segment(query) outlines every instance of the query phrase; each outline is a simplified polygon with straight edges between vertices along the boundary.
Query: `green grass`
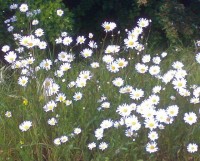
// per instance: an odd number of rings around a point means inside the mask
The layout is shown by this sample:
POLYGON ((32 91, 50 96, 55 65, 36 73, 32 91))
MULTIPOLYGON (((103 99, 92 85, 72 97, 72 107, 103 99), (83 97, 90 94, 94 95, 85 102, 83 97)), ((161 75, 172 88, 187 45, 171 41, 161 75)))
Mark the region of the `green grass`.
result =
MULTIPOLYGON (((85 58, 81 55, 81 51, 90 47, 86 44, 92 39, 87 38, 86 42, 80 45, 74 41, 69 46, 61 44, 48 44, 46 49, 40 49, 39 45, 33 42, 46 41, 45 37, 50 35, 44 35, 36 38, 35 30, 41 27, 46 34, 41 22, 36 26, 31 26, 32 20, 36 17, 28 17, 28 28, 15 28, 13 33, 20 33, 22 38, 15 40, 15 44, 10 45, 10 51, 14 51, 13 46, 23 47, 25 52, 17 53, 16 61, 23 61, 32 56, 35 60, 32 64, 28 64, 26 67, 33 70, 33 75, 26 75, 29 79, 27 84, 23 88, 17 80, 22 76, 21 72, 24 67, 11 69, 11 66, 2 66, 0 72, 0 160, 23 161, 142 161, 146 160, 151 161, 200 161, 199 149, 194 153, 190 153, 187 147, 189 143, 195 143, 200 147, 199 110, 199 103, 196 104, 190 103, 194 90, 190 87, 194 85, 199 86, 200 78, 199 73, 200 69, 200 65, 196 62, 195 57, 197 50, 192 47, 173 46, 165 51, 169 54, 164 58, 161 57, 161 49, 152 49, 145 46, 145 50, 138 53, 137 49, 131 49, 124 41, 130 35, 125 38, 115 32, 115 30, 109 31, 108 25, 105 36, 99 44, 97 49, 92 48, 93 54, 91 57, 85 58), (147 144, 152 142, 148 137, 150 130, 145 124, 150 123, 143 114, 154 109, 156 112, 152 118, 156 121, 157 112, 161 109, 165 110, 165 114, 160 115, 164 118, 167 107, 172 105, 177 105, 179 109, 178 115, 174 117, 172 123, 158 121, 161 126, 157 126, 155 130, 158 134, 158 139, 154 141, 159 149, 154 152, 150 153, 152 149, 146 150, 147 144), (175 78, 166 85, 162 80, 162 76, 170 70, 177 71, 176 75, 181 73, 172 68, 172 64, 178 60, 184 64, 183 70, 188 74, 183 78, 188 81, 186 88, 192 95, 185 97, 181 96, 174 88, 172 82, 175 78), (106 63, 101 60, 105 53, 108 45, 120 45, 119 52, 109 53, 114 59, 123 58, 128 62, 127 66, 115 73, 108 71, 106 63), (138 73, 134 66, 138 63, 142 63, 142 58, 146 53, 151 55, 151 61, 144 65, 150 67, 156 65, 152 60, 153 57, 158 56, 161 58, 160 69, 160 77, 152 76, 148 71, 144 74, 138 73), (76 55, 76 59, 70 63, 72 67, 60 78, 55 76, 54 74, 64 62, 60 61, 54 62, 58 54, 62 51, 76 55), (129 85, 134 89, 140 89, 144 91, 144 97, 138 99, 132 99, 129 93, 124 94, 119 92, 120 88, 113 85, 112 81, 118 77, 122 78, 124 82, 124 86, 129 85), (132 135, 128 138, 126 131, 128 128, 127 118, 121 116, 118 112, 119 106, 125 104, 132 105, 121 113, 124 113, 132 108, 130 115, 134 116, 139 120, 132 122, 132 126, 141 124, 139 130, 132 130, 132 135), (79 76, 81 71, 90 71, 92 76, 86 83, 86 87, 69 87, 69 83, 76 81, 79 76), (147 108, 148 104, 147 101, 141 112, 141 105, 153 94, 152 89, 156 86, 161 86, 162 90, 156 94, 160 98, 159 103, 154 108, 152 103, 151 108, 147 108), (47 96, 44 85, 45 78, 52 78, 54 83, 58 84, 60 87, 57 94, 47 96), (58 93, 64 93, 66 97, 65 101, 57 102, 57 106, 53 111, 45 112, 43 107, 51 100, 55 101, 58 93), (99 139, 95 135, 95 131, 100 128, 103 121, 112 120, 115 126, 108 127, 108 129, 104 127, 103 138, 99 139), (190 125, 184 121, 185 113, 194 112, 197 117, 197 121, 190 125), (48 57, 53 63, 50 70, 43 69, 40 63, 48 57), (55 138, 60 138, 63 136, 67 136, 69 140, 59 145, 55 143, 55 138), (21 124, 25 121, 32 121, 32 126, 22 131, 21 124), (81 92, 83 96, 81 100, 75 101, 74 96, 76 92, 81 92), (29 43, 19 41, 28 35, 35 35, 34 39, 29 37, 29 43), (48 125, 48 119, 55 118, 58 123, 53 126, 48 125), (94 68, 90 66, 91 62, 99 62, 100 68, 94 68), (102 102, 110 102, 110 108, 101 108, 102 102), (109 146, 103 150, 98 146, 105 141, 109 146), (96 143, 96 147, 90 151, 88 144, 93 142, 96 143), (81 133, 77 134, 73 131, 77 128, 81 128, 81 133), (71 100, 72 104, 66 106, 66 100, 71 100), (101 96, 106 96, 106 100, 100 102, 101 96), (12 116, 4 115, 8 112, 12 112, 12 116), (34 47, 26 48, 33 43, 34 47), (34 70, 39 66, 41 67, 38 71, 34 70), (132 109, 135 103, 137 109, 132 109), (116 128, 116 122, 120 125, 116 128), (125 119, 127 125, 123 124, 125 119)), ((132 35, 138 38, 138 43, 145 42, 145 38, 141 38, 142 33, 138 34, 139 30, 132 35)), ((144 25, 150 23, 146 19, 141 30, 146 30, 144 25)), ((7 60, 10 53, 6 50, 7 60)), ((169 121, 169 115, 164 119, 169 121)), ((25 14, 18 11, 18 14, 25 14)))
MULTIPOLYGON (((43 109, 45 102, 45 98, 43 97, 41 88, 44 77, 42 74, 35 80, 31 80, 25 88, 21 87, 17 84, 17 73, 12 74, 11 80, 0 84, 1 91, 0 94, 1 101, 0 142, 1 160, 50 160, 54 161, 71 160, 92 160, 97 161, 105 160, 109 161, 114 160, 118 161, 157 160, 167 161, 178 160, 200 160, 198 153, 189 154, 186 149, 188 142, 200 143, 199 134, 199 124, 198 122, 191 126, 183 122, 183 118, 184 112, 193 111, 199 116, 198 105, 190 104, 188 100, 180 96, 173 88, 170 84, 166 86, 159 80, 153 77, 149 74, 140 74, 135 71, 134 66, 138 61, 134 54, 134 59, 130 61, 128 67, 122 69, 116 74, 107 71, 104 63, 100 62, 100 68, 92 69, 88 64, 87 60, 84 62, 72 63, 72 68, 65 74, 66 82, 62 83, 59 79, 55 80, 61 84, 61 91, 66 94, 67 99, 71 99, 75 91, 81 91, 83 95, 82 101, 73 101, 73 105, 67 106, 63 103, 59 103, 54 112, 50 112, 46 113, 43 109), (100 123, 105 119, 111 118, 113 120, 117 120, 120 118, 116 111, 117 106, 124 103, 134 103, 138 104, 142 101, 133 101, 128 95, 120 94, 118 87, 112 86, 112 80, 118 76, 124 79, 126 85, 130 85, 136 88, 142 88, 145 92, 145 99, 151 94, 151 89, 156 85, 161 85, 166 88, 160 92, 160 102, 157 108, 165 108, 169 105, 175 104, 179 106, 179 113, 172 124, 166 125, 165 130, 157 130, 159 135, 158 144, 159 150, 154 154, 150 154, 145 151, 145 146, 148 141, 147 135, 149 130, 144 127, 143 123, 144 119, 137 114, 143 127, 139 131, 137 136, 134 141, 124 135, 125 130, 124 126, 117 128, 106 129, 103 140, 109 144, 108 148, 103 152, 97 148, 91 151, 87 147, 88 143, 92 142, 101 143, 94 136, 95 129, 99 128, 100 123), (90 70, 93 76, 87 83, 86 87, 79 89, 74 87, 69 89, 67 85, 70 81, 75 80, 81 70, 90 70), (53 145, 54 139, 63 135, 70 135, 75 127, 79 127, 83 130, 80 135, 70 138, 68 142, 58 146, 53 145), (102 104, 97 102, 104 93, 111 105, 110 108, 99 111, 96 109, 102 104), (18 125, 25 120, 31 120, 34 125, 26 132, 21 132, 18 125), (47 123, 48 118, 55 117, 59 114, 57 126, 49 126, 47 123), (5 118, 5 111, 12 111, 12 118, 5 118), (23 104, 24 99, 28 99, 28 105, 23 104), (177 98, 174 101, 169 98, 173 95, 177 98), (40 83, 36 85, 36 80, 40 83)), ((195 61, 191 50, 183 49, 179 52, 173 51, 169 51, 168 56, 161 63, 161 68, 164 73, 171 68, 171 63, 178 60, 184 63, 183 69, 189 72, 187 77, 188 85, 197 84, 200 82, 200 78, 198 74, 200 67, 195 61)), ((119 56, 124 57, 128 60, 125 53, 119 56)))

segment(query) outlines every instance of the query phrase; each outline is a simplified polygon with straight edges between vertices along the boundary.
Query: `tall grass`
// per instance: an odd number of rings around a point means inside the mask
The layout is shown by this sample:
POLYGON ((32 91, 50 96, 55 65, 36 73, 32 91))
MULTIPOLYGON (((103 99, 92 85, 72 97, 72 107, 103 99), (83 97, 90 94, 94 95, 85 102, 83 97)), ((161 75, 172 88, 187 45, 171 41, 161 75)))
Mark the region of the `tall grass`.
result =
MULTIPOLYGON (((199 115, 199 84, 200 80, 198 58, 194 59, 199 47, 183 48, 178 47, 174 50, 170 49, 164 52, 149 51, 142 44, 144 33, 138 33, 134 30, 148 30, 149 20, 145 19, 139 19, 138 26, 127 32, 127 38, 120 38, 120 33, 115 32, 116 24, 107 22, 103 23, 102 27, 105 31, 105 38, 97 47, 86 44, 94 38, 80 37, 67 45, 65 41, 68 35, 62 32, 54 45, 61 49, 56 53, 51 53, 49 45, 45 40, 45 32, 40 36, 35 31, 41 27, 40 23, 25 32, 20 33, 16 39, 16 48, 2 45, 2 49, 5 53, 5 58, 10 65, 9 73, 2 68, 1 74, 4 79, 0 85, 1 110, 0 133, 0 160, 46 160, 59 161, 77 160, 109 161, 118 160, 129 161, 156 160, 160 161, 189 160, 200 160, 198 146, 200 142, 199 115), (170 106, 179 110, 177 114, 170 114, 168 110, 170 106), (189 112, 193 112, 196 117, 184 118, 189 112), (124 67, 120 68, 119 58, 124 58, 124 67), (68 63, 71 67, 70 69, 62 68, 63 63, 68 63), (49 101, 56 103, 55 108, 48 106, 49 101), (82 93, 82 98, 74 97, 77 92, 82 93), (149 135, 152 131, 157 133, 158 138, 149 135), (187 146, 191 143, 195 144, 193 150, 187 146), (54 92, 55 83, 61 88, 54 92), (58 55, 56 60, 52 59, 51 54, 58 55), (109 55, 113 60, 109 62, 105 55, 109 55), (116 65, 117 70, 113 72, 112 63, 116 65), (126 43, 132 41, 139 44, 131 47, 132 43, 126 43), (41 42, 45 42, 48 47, 41 47, 41 42), (132 122, 127 121, 134 117, 138 121, 132 122), (155 127, 151 127, 150 121, 156 122, 155 127), (25 121, 31 121, 30 125, 24 126, 25 121), (94 62, 100 63, 95 67, 90 64, 94 62), (140 67, 136 65, 145 65, 146 71, 140 67), (112 82, 119 78, 123 79, 117 83, 112 82), (182 80, 181 84, 175 84, 176 80, 182 80), (150 70, 156 66, 158 71, 150 70), (28 58, 32 58, 33 62, 29 63, 28 58), (19 53, 19 47, 24 50, 19 53), (87 47, 90 51, 84 52, 87 47), (129 86, 130 91, 125 87, 129 86), (65 52, 63 57, 61 52, 65 52), (65 59, 68 55, 70 59, 65 59), (27 77, 28 81, 24 81, 27 77)), ((29 17, 30 26, 35 17, 29 17)), ((21 14, 27 12, 21 9, 21 14)))

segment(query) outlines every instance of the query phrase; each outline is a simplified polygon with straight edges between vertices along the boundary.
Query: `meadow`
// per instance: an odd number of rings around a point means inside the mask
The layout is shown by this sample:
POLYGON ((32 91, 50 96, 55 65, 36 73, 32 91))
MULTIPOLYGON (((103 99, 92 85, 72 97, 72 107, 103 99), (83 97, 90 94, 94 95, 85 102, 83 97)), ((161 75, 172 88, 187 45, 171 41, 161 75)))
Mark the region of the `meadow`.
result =
MULTIPOLYGON (((96 35, 89 33, 85 35, 80 35, 75 39, 70 36, 67 31, 60 31, 60 35, 56 38, 53 45, 46 41, 45 29, 40 26, 40 20, 35 18, 30 6, 24 4, 11 6, 20 14, 27 17, 27 28, 18 29, 11 25, 17 21, 14 17, 4 21, 12 35, 15 45, 5 44, 0 44, 7 65, 1 64, 0 77, 0 106, 1 110, 0 123, 0 160, 21 161, 127 161, 199 161, 200 130, 199 116, 200 78, 199 74, 200 68, 200 41, 195 40, 192 47, 176 46, 171 47, 164 51, 148 48, 148 39, 146 33, 150 30, 151 20, 144 18, 138 19, 137 25, 123 31, 118 31, 116 22, 102 22, 102 30, 105 35, 99 43, 95 41, 96 35)), ((64 16, 63 10, 58 8, 54 13, 57 18, 64 16)))

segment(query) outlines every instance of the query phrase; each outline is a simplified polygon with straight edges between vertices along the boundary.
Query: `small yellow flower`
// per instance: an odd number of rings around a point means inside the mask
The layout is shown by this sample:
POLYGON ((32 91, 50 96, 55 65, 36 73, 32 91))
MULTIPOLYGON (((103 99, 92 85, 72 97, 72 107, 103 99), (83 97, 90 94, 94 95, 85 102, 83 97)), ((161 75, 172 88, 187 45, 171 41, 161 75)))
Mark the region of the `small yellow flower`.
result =
POLYGON ((23 103, 26 107, 28 104, 28 100, 27 99, 23 99, 23 103))
POLYGON ((20 143, 21 145, 24 144, 24 141, 20 140, 20 143))
POLYGON ((39 99, 40 102, 44 100, 44 96, 42 94, 41 96, 40 94, 39 99))

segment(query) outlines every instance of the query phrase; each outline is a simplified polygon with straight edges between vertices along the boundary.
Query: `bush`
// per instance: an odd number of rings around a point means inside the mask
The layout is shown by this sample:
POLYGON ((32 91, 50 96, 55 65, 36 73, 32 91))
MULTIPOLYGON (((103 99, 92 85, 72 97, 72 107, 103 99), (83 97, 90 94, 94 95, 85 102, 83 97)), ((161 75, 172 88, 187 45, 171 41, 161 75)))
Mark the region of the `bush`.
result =
MULTIPOLYGON (((30 35, 28 26, 29 27, 33 20, 40 20, 40 24, 38 25, 42 28, 45 28, 47 42, 51 44, 48 45, 54 46, 55 44, 54 39, 59 35, 58 31, 63 30, 61 31, 66 31, 69 33, 71 33, 73 25, 73 21, 72 18, 73 14, 65 7, 61 0, 35 0, 37 1, 28 0, 27 3, 30 7, 28 12, 25 13, 27 14, 21 15, 19 11, 15 9, 6 9, 7 6, 13 5, 13 1, 4 1, 2 10, 5 10, 3 16, 1 13, 2 19, 4 19, 10 17, 12 18, 10 19, 5 20, 6 24, 6 26, 10 26, 9 32, 12 33, 12 29, 11 27, 23 29, 24 34, 30 35), (58 9, 62 9, 64 12, 64 17, 55 16, 58 9), (9 16, 13 14, 13 17, 9 16)), ((3 37, 5 34, 7 35, 9 34, 4 31, 6 30, 5 26, 1 26, 1 28, 5 27, 1 35, 2 37, 0 40, 4 40, 3 37)), ((18 0, 19 5, 23 3, 25 1, 21 0, 18 0)), ((12 41, 9 36, 9 44, 12 41)), ((15 29, 15 32, 22 32, 20 31, 16 31, 15 29)), ((4 43, 6 42, 5 40, 4 43)))
POLYGON ((102 34, 101 29, 95 26, 100 26, 101 22, 106 21, 114 21, 119 24, 118 30, 123 30, 132 26, 137 20, 139 16, 142 16, 151 19, 153 23, 151 31, 149 43, 156 44, 162 44, 165 48, 167 40, 167 48, 171 44, 181 44, 188 45, 192 43, 197 37, 200 24, 199 16, 199 12, 200 2, 197 0, 192 1, 188 0, 186 4, 185 1, 177 0, 172 1, 156 0, 125 0, 121 1, 111 0, 92 0, 76 1, 64 0, 63 2, 67 5, 74 14, 76 24, 75 26, 76 32, 81 33, 87 33, 88 31, 100 34, 102 34))

